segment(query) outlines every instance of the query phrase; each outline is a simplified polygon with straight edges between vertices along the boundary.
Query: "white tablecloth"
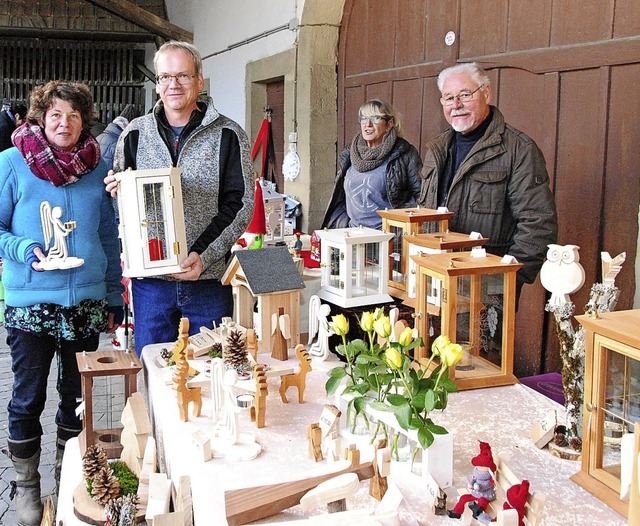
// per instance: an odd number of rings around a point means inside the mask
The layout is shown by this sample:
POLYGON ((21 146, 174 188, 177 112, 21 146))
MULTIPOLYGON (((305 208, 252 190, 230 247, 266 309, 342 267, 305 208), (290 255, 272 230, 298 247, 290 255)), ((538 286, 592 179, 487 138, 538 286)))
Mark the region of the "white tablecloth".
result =
MULTIPOLYGON (((308 457, 307 427, 318 420, 325 403, 334 403, 324 392, 326 373, 314 370, 308 374, 304 405, 298 404, 296 388, 288 390, 289 404, 283 404, 277 390, 279 383, 274 379, 270 380, 266 416, 266 427, 259 429, 250 421, 248 412, 242 413, 240 421, 241 432, 253 434, 264 450, 257 459, 250 461, 231 461, 215 458, 205 463, 197 457, 195 448, 191 443, 192 434, 199 429, 212 434, 211 409, 208 388, 204 390, 202 415, 187 422, 180 421, 175 394, 170 387, 170 370, 159 367, 156 358, 162 348, 172 344, 146 346, 142 354, 151 414, 158 446, 159 463, 175 482, 183 475, 191 476, 195 526, 225 525, 224 490, 293 480, 311 475, 313 471, 326 468, 326 461, 315 463, 308 457)), ((451 394, 446 412, 432 415, 435 422, 444 426, 454 435, 454 485, 447 491, 454 500, 455 488, 464 487, 472 468, 470 459, 478 454, 478 440, 489 442, 494 452, 504 452, 510 457, 509 464, 518 477, 530 480, 531 490, 543 491, 547 496, 542 523, 548 526, 568 525, 577 526, 624 526, 628 521, 571 481, 569 477, 579 469, 579 463, 555 458, 546 449, 538 450, 530 439, 531 428, 554 408, 562 419, 563 407, 522 385, 488 388, 451 394)), ((398 486, 404 497, 404 502, 400 508, 403 524, 452 525, 455 521, 447 517, 435 516, 426 510, 421 478, 410 472, 408 463, 393 463, 389 482, 398 486)), ((374 507, 377 503, 367 495, 368 484, 363 483, 356 496, 347 500, 347 508, 374 507)), ((284 520, 306 516, 298 506, 271 519, 284 520)), ((65 454, 63 484, 74 478, 65 473, 70 464, 65 454)), ((71 497, 62 489, 60 497, 61 503, 71 497)), ((65 520, 64 525, 75 524, 65 520)))

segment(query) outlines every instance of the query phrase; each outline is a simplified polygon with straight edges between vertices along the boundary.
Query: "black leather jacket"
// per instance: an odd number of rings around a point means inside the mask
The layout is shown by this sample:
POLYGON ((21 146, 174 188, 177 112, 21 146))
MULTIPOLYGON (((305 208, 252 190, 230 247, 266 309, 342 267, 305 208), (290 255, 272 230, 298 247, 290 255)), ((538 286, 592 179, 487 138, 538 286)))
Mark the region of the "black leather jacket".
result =
MULTIPOLYGON (((533 283, 545 258, 548 244, 556 243, 558 227, 555 202, 549 186, 549 179, 543 154, 531 138, 505 123, 503 115, 494 107, 494 116, 484 136, 476 143, 455 174, 447 197, 446 205, 454 214, 449 223, 450 230, 466 234, 475 231, 490 239, 485 248, 488 252, 500 256, 509 254, 525 265, 517 274, 518 282, 533 283)), ((450 128, 427 145, 422 174, 423 184, 419 200, 419 205, 430 208, 437 208, 438 179, 447 166, 448 150, 456 132, 450 128)))
MULTIPOLYGON (((403 138, 398 138, 390 153, 386 173, 386 186, 388 199, 394 208, 407 208, 416 206, 421 184, 420 173, 422 166, 422 161, 416 148, 403 138)), ((350 153, 350 145, 340 153, 338 170, 331 199, 324 216, 321 228, 347 228, 349 221, 346 210, 346 198, 344 188, 344 180, 347 170, 351 166, 350 153)))

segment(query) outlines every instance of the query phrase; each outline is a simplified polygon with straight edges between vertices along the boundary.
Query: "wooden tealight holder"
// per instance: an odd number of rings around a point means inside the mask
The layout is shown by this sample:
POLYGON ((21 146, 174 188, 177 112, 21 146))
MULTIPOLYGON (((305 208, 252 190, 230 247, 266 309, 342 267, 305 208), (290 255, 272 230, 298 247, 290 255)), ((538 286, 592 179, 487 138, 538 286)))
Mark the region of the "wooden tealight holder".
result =
POLYGON ((487 238, 454 232, 446 231, 418 234, 412 234, 405 236, 404 240, 408 247, 408 272, 406 282, 406 297, 403 303, 410 306, 415 306, 417 281, 416 276, 416 262, 410 257, 451 252, 456 252, 466 250, 470 250, 474 247, 483 245, 489 240, 487 238))
MULTIPOLYGON (((79 436, 80 451, 83 456, 88 446, 99 445, 106 451, 108 459, 119 458, 122 450, 120 439, 121 428, 103 429, 94 429, 94 408, 93 387, 94 377, 124 376, 124 401, 126 402, 131 394, 137 391, 137 374, 142 368, 142 363, 135 353, 108 350, 110 351, 97 351, 89 353, 77 353, 76 358, 82 382, 82 393, 84 405, 83 430, 79 436)), ((112 421, 121 421, 119 416, 112 421)))
POLYGON ((388 291, 390 295, 405 300, 407 296, 407 286, 409 274, 409 248, 407 240, 407 236, 423 233, 423 224, 429 222, 437 223, 439 232, 447 232, 449 219, 453 216, 453 212, 424 208, 403 208, 405 209, 378 210, 378 214, 382 217, 382 231, 394 235, 389 242, 388 291))
MULTIPOLYGON (((454 252, 422 256, 412 256, 417 266, 416 328, 425 341, 440 334, 448 336, 452 342, 462 345, 470 365, 466 367, 451 368, 449 375, 461 390, 514 384, 518 381, 513 374, 516 278, 516 272, 522 265, 491 254, 481 257, 473 257, 470 252, 454 252), (434 318, 440 318, 439 328, 433 326, 434 318)), ((416 348, 416 358, 425 360, 431 347, 416 348)))

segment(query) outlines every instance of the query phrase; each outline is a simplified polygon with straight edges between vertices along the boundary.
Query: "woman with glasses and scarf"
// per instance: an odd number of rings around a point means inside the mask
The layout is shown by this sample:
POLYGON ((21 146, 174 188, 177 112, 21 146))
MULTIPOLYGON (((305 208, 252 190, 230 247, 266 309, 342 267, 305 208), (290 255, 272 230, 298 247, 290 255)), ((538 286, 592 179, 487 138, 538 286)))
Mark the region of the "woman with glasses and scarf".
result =
POLYGON ((16 496, 16 516, 18 525, 40 525, 43 510, 38 470, 43 430, 40 419, 46 400, 48 375, 53 357, 57 359, 57 386, 59 401, 56 417, 57 433, 56 483, 66 441, 80 433, 82 425, 75 411, 81 394, 81 380, 76 361, 76 353, 97 350, 100 332, 113 332, 122 320, 123 291, 117 230, 111 201, 103 186, 108 167, 100 158, 99 145, 89 131, 93 121, 93 100, 87 85, 57 80, 37 87, 31 93, 26 122, 12 134, 13 147, 0 153, 0 255, 5 263, 2 277, 6 303, 5 320, 14 376, 11 399, 8 406, 8 450, 4 451, 13 463, 17 478, 12 484, 12 496, 16 496), (55 210, 56 226, 65 228, 64 254, 84 261, 79 267, 46 270, 52 266, 44 261, 51 233, 41 218, 41 209, 55 210))
POLYGON ((421 186, 420 174, 422 166, 421 158, 416 148, 403 138, 400 119, 392 107, 384 101, 373 99, 363 104, 359 109, 358 118, 361 130, 355 137, 350 145, 340 154, 338 170, 331 199, 322 224, 322 228, 339 228, 363 226, 381 230, 382 220, 376 210, 415 207, 421 186))

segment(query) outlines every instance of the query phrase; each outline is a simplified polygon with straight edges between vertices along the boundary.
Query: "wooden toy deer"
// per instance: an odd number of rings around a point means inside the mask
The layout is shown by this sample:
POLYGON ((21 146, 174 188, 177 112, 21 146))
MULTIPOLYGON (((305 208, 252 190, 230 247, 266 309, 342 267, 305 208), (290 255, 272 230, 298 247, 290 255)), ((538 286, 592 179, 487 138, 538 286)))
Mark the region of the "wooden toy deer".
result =
POLYGON ((300 363, 300 371, 294 374, 283 375, 281 378, 281 383, 279 391, 283 403, 288 403, 286 396, 287 389, 292 386, 296 386, 298 390, 298 400, 300 404, 304 403, 304 392, 306 388, 306 376, 308 372, 312 370, 311 363, 311 358, 308 352, 302 344, 298 344, 295 349, 296 355, 300 363))

